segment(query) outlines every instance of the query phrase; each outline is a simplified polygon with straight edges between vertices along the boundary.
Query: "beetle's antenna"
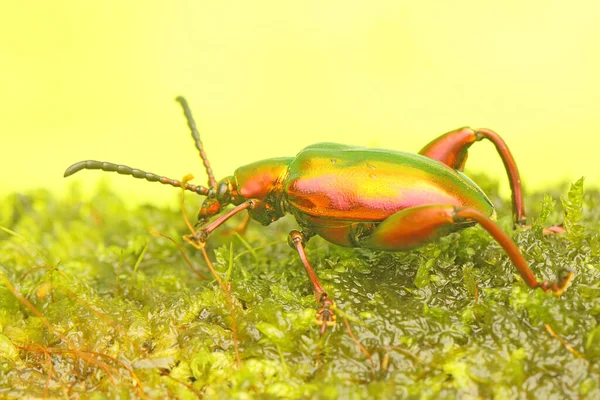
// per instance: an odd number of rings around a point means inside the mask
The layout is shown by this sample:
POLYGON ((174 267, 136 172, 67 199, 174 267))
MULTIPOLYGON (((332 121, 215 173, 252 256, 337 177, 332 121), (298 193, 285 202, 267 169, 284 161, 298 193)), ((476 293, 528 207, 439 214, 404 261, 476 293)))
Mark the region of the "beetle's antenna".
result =
MULTIPOLYGON (((132 176, 139 179, 144 179, 151 182, 158 182, 176 187, 182 187, 182 183, 180 181, 157 175, 152 173, 122 165, 118 165, 113 163, 90 160, 85 160, 72 165, 64 172, 64 177, 67 177, 83 169, 100 170, 111 172, 116 172, 120 174, 132 176)), ((185 183, 183 187, 184 189, 206 196, 209 189, 203 186, 185 183)))
POLYGON ((185 98, 179 95, 176 99, 181 105, 193 138, 195 143, 195 145, 199 152, 207 173, 208 179, 209 187, 216 188, 217 182, 215 178, 209 161, 206 154, 197 129, 196 124, 194 120, 189 106, 185 98))

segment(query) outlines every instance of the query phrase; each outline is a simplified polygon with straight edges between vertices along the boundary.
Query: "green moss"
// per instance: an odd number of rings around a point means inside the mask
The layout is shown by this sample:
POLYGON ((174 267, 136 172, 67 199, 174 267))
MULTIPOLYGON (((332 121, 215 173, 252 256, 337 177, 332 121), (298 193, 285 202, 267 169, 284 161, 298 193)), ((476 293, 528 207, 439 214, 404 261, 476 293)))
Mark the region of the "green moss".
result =
MULTIPOLYGON (((84 201, 76 188, 61 200, 43 191, 7 196, 0 205, 0 397, 64 397, 66 393, 105 398, 302 398, 455 398, 459 397, 538 398, 600 397, 600 192, 584 189, 580 180, 567 191, 535 194, 525 199, 534 228, 511 233, 539 278, 553 280, 560 269, 571 268, 577 273, 573 284, 561 298, 525 287, 502 249, 481 228, 472 228, 407 253, 387 253, 341 248, 314 237, 307 246, 308 256, 326 288, 341 309, 337 326, 322 337, 313 321, 316 306, 309 282, 296 254, 287 246, 287 232, 295 226, 290 218, 266 228, 252 224, 243 238, 216 233, 209 239, 209 253, 219 274, 231 285, 242 366, 237 369, 231 315, 226 296, 210 274, 201 253, 180 240, 186 229, 175 199, 173 209, 144 205, 130 210, 107 188, 102 186, 90 201, 84 201), (196 268, 209 279, 203 281, 188 267, 176 246, 168 239, 148 233, 152 228, 176 240, 196 268), (554 237, 543 236, 541 228, 564 220, 568 234, 554 237), (341 315, 348 315, 354 335, 372 356, 372 364, 346 331, 341 315), (561 195, 564 212, 555 203, 561 195), (27 300, 41 315, 26 305, 27 300)), ((499 199, 493 181, 485 188, 499 207, 500 226, 511 232, 509 202, 499 199)), ((195 215, 198 197, 187 197, 188 215, 195 215)))

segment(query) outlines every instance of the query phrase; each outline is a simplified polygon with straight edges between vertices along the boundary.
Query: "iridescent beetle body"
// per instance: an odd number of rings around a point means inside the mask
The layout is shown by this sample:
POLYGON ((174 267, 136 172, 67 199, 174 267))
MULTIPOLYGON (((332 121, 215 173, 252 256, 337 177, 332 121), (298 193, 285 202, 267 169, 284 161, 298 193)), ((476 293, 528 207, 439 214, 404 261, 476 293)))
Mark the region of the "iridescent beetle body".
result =
MULTIPOLYGON (((307 146, 295 158, 280 158, 240 167, 235 172, 233 178, 238 191, 246 199, 253 199, 265 202, 268 208, 260 207, 250 216, 266 225, 288 213, 293 215, 301 227, 314 233, 337 245, 378 249, 377 244, 364 240, 380 223, 399 211, 425 205, 446 204, 455 206, 472 207, 491 217, 495 214, 493 204, 476 184, 463 174, 435 160, 415 154, 329 143, 321 143, 307 146)), ((392 249, 398 251, 424 244, 420 242, 392 249)), ((452 227, 458 229, 473 225, 473 221, 452 227)))
POLYGON ((321 305, 316 317, 323 331, 335 322, 335 303, 329 298, 308 261, 304 248, 311 236, 318 235, 337 245, 388 251, 402 251, 417 247, 450 233, 478 223, 492 235, 505 250, 528 286, 559 294, 564 291, 573 277, 571 271, 556 282, 538 282, 515 244, 492 220, 495 216, 494 206, 480 188, 462 172, 467 158, 467 149, 476 141, 487 139, 494 143, 503 161, 510 181, 515 224, 524 225, 525 219, 520 180, 516 164, 502 139, 491 130, 463 128, 450 132, 431 142, 418 154, 329 143, 309 145, 295 156, 263 160, 238 168, 234 174, 217 182, 214 178, 186 101, 179 98, 209 177, 209 187, 192 185, 121 165, 95 161, 83 161, 70 166, 64 174, 68 176, 82 169, 98 169, 117 172, 186 189, 207 197, 201 206, 198 217, 199 230, 185 239, 200 247, 217 227, 237 213, 248 209, 249 217, 266 226, 287 214, 293 215, 302 229, 289 232, 288 243, 298 252, 313 285, 317 302, 321 305), (235 207, 211 222, 211 218, 230 204, 235 207))

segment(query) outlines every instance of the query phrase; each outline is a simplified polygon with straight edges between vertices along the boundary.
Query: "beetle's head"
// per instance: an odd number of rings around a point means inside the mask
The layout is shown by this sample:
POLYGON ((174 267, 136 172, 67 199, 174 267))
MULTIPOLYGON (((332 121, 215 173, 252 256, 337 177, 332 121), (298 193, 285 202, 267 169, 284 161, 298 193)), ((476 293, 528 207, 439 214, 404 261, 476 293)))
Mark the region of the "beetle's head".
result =
POLYGON ((211 217, 221 212, 222 208, 233 203, 238 204, 240 197, 237 191, 234 177, 226 177, 217 183, 216 187, 210 188, 198 214, 198 221, 196 226, 200 226, 209 221, 211 217))

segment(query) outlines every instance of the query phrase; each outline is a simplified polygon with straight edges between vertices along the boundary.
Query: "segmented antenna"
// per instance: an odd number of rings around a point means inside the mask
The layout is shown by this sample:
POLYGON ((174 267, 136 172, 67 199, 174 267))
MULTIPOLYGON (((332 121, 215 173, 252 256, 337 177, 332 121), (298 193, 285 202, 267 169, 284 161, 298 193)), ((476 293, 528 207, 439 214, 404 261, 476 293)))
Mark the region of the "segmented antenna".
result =
MULTIPOLYGON (((67 177, 83 169, 100 170, 111 172, 116 172, 120 174, 132 176, 139 179, 144 179, 151 182, 158 182, 176 187, 182 187, 182 183, 180 181, 157 175, 152 173, 122 165, 118 165, 113 163, 90 160, 85 160, 72 165, 64 172, 64 177, 67 177)), ((203 186, 198 185, 198 186, 186 183, 184 189, 206 196, 209 189, 203 186)))
POLYGON ((195 142, 195 145, 199 152, 207 173, 208 177, 208 181, 209 187, 216 188, 217 182, 215 178, 211 167, 206 154, 197 129, 196 124, 193 118, 191 111, 187 102, 185 98, 179 95, 176 99, 181 105, 193 138, 195 142))

